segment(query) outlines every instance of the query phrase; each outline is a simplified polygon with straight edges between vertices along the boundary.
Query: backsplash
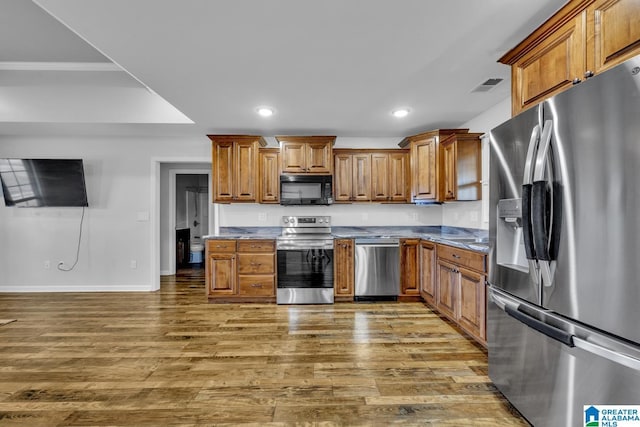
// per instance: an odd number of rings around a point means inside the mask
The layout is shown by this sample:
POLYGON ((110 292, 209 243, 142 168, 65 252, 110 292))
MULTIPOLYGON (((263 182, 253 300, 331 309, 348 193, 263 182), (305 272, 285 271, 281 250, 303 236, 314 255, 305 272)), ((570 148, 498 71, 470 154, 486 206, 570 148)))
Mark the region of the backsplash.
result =
POLYGON ((332 217, 332 226, 385 226, 442 225, 442 205, 424 206, 417 206, 409 204, 396 205, 392 204, 336 204, 328 206, 290 206, 255 204, 237 204, 221 204, 219 209, 220 227, 239 226, 279 226, 281 217, 288 215, 327 215, 332 217))

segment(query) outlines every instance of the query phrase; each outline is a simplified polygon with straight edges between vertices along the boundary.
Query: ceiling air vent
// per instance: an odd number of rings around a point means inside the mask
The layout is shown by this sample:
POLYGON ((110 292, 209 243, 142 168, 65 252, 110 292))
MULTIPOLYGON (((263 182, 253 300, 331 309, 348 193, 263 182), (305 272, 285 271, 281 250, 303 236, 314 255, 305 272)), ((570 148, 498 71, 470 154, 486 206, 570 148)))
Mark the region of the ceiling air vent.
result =
POLYGON ((501 78, 492 78, 488 79, 479 85, 471 91, 472 93, 477 92, 487 92, 491 90, 501 82, 504 80, 501 78))

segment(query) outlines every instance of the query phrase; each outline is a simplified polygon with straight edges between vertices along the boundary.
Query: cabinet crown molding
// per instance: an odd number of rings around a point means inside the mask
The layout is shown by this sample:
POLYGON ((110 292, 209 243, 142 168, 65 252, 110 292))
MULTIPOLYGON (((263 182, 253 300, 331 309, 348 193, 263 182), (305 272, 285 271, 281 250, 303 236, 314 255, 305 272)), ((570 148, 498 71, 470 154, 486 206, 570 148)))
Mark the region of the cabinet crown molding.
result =
POLYGON ((542 41, 548 37, 568 22, 584 11, 584 10, 596 0, 570 0, 561 8, 544 22, 535 30, 523 40, 501 57, 497 62, 508 65, 513 65, 542 41))
POLYGON ((420 140, 431 137, 438 136, 447 136, 451 134, 461 134, 468 133, 469 129, 467 128, 444 128, 442 129, 437 129, 429 131, 406 137, 398 144, 401 148, 405 148, 413 141, 420 140))
POLYGON ((311 143, 312 142, 331 142, 333 146, 335 143, 336 136, 315 135, 311 136, 287 136, 279 135, 274 138, 279 142, 285 141, 288 142, 311 143))
POLYGON ((261 147, 265 147, 267 144, 266 140, 262 136, 256 135, 235 135, 223 134, 221 135, 214 134, 206 136, 213 142, 221 142, 244 141, 257 141, 261 147))

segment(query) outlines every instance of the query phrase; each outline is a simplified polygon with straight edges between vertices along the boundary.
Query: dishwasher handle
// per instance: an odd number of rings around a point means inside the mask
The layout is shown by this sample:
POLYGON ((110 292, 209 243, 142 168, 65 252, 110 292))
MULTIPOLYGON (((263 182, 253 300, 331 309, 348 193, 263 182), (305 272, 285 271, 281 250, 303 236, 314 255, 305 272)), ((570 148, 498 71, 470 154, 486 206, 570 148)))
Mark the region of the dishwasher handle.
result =
POLYGON ((395 247, 399 247, 399 240, 395 239, 355 239, 355 246, 382 247, 388 247, 392 248, 395 247))

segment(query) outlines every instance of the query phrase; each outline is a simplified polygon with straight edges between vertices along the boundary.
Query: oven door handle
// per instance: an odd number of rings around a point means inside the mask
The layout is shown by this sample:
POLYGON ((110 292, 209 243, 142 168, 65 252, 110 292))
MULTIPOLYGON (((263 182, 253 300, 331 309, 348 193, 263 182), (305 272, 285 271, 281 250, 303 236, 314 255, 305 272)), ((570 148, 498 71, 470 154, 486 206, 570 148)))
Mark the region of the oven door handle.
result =
POLYGON ((313 249, 324 250, 334 250, 333 242, 329 243, 307 242, 301 243, 300 241, 295 243, 276 243, 276 250, 280 250, 291 251, 293 250, 302 251, 313 249))

